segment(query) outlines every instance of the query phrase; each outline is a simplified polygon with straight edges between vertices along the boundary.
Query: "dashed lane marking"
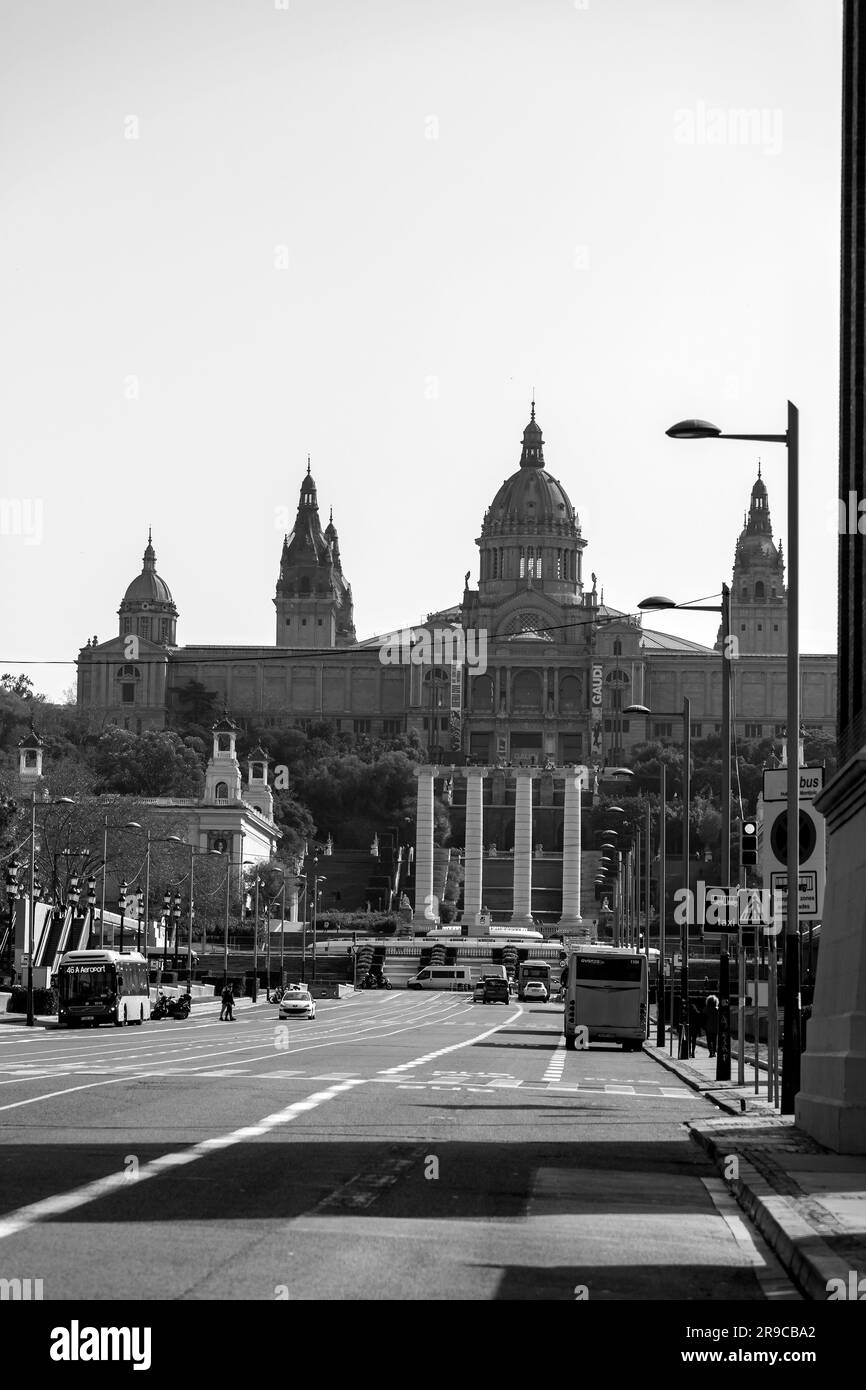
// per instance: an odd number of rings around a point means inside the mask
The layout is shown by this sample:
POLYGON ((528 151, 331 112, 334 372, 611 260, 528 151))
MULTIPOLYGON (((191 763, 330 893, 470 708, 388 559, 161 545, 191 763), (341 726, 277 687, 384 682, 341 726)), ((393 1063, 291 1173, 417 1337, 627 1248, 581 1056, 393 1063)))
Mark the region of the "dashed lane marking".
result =
POLYGON ((542 1079, 546 1082, 559 1082, 562 1076, 566 1060, 565 1043, 565 1036, 561 1035, 555 1051, 546 1069, 542 1079))

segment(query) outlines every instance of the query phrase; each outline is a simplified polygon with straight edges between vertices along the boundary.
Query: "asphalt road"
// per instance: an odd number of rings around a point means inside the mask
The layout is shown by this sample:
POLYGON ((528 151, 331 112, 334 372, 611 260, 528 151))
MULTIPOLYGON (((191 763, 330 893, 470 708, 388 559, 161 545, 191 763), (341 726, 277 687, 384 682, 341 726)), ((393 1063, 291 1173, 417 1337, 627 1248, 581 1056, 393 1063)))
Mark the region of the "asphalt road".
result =
POLYGON ((278 1023, 276 1007, 262 1003, 224 1024, 216 1012, 125 1030, 0 1027, 0 1278, 43 1278, 44 1299, 518 1299, 793 1300, 797 1295, 684 1128, 686 1118, 718 1112, 646 1056, 600 1045, 566 1055, 561 1038, 561 1007, 540 1004, 476 1006, 464 995, 394 991, 319 1003, 318 1019, 278 1023))

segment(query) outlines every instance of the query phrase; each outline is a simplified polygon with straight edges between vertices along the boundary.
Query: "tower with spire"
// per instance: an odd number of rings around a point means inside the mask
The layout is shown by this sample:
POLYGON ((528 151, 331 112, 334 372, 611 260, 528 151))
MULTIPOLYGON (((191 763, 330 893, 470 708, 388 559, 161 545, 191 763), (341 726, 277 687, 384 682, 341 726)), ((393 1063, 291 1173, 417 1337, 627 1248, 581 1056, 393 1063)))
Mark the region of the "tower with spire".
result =
POLYGON ((284 539, 274 603, 276 608, 276 647, 321 649, 351 646, 356 642, 351 588, 343 575, 337 530, 333 522, 333 511, 324 532, 320 522, 316 488, 308 457, 307 472, 302 482, 294 529, 284 539))
MULTIPOLYGON (((759 461, 758 475, 751 492, 750 507, 736 545, 731 588, 731 630, 742 654, 779 655, 787 652, 787 591, 785 586, 782 545, 774 543, 766 486, 761 476, 761 466, 759 461)), ((720 630, 717 647, 723 637, 720 630)))

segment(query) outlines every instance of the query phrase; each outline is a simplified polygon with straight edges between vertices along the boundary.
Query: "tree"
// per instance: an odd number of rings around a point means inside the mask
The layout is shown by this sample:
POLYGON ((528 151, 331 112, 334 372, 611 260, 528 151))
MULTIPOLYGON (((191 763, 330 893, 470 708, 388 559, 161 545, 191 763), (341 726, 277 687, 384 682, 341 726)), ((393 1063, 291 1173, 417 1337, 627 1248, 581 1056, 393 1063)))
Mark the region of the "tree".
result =
POLYGON ((187 745, 176 732, 151 730, 138 735, 115 727, 105 732, 99 739, 94 753, 95 791, 99 793, 110 792, 143 796, 198 797, 201 793, 203 779, 201 762, 195 750, 187 745))
POLYGON ((0 677, 0 689, 5 693, 10 694, 27 701, 34 700, 43 702, 46 697, 35 692, 31 678, 21 673, 16 677, 8 673, 3 673, 0 677))

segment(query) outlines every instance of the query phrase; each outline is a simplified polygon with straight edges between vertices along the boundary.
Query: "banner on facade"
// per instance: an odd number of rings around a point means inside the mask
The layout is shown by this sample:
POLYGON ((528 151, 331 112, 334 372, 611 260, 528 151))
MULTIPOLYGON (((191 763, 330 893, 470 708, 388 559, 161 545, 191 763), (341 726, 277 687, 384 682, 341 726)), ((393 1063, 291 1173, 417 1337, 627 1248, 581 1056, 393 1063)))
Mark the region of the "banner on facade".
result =
POLYGON ((603 664, 594 662, 591 667, 591 759, 598 763, 603 763, 603 664))

